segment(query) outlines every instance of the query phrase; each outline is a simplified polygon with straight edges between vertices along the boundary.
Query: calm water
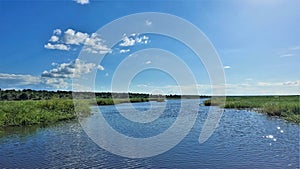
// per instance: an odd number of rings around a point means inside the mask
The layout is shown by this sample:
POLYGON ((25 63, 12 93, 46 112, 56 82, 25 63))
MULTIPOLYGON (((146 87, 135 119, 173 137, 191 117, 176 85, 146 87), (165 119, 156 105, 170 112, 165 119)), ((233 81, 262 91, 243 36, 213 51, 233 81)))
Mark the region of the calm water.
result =
MULTIPOLYGON (((85 133, 77 121, 64 122, 44 128, 31 127, 25 128, 14 128, 7 131, 0 139, 0 168, 30 168, 85 167, 108 168, 299 168, 299 134, 300 126, 278 119, 268 117, 258 113, 239 110, 225 110, 221 119, 218 127, 209 140, 202 144, 198 143, 199 135, 203 124, 207 116, 208 107, 199 107, 197 120, 190 132, 176 147, 160 155, 148 158, 138 159, 133 159, 121 157, 110 153, 96 145, 85 133)), ((104 116, 114 129, 129 136, 136 137, 149 137, 157 134, 167 129, 175 120, 180 104, 180 100, 171 100, 167 102, 167 109, 150 127, 146 124, 138 125, 120 118, 114 106, 105 106, 101 107, 104 116)), ((145 110, 149 109, 149 103, 134 103, 137 110, 145 110)), ((87 122, 92 122, 96 120, 97 113, 87 118, 87 122)), ((128 104, 122 104, 121 108, 125 109, 128 108, 128 104)), ((156 103, 158 107, 163 103, 156 103)))

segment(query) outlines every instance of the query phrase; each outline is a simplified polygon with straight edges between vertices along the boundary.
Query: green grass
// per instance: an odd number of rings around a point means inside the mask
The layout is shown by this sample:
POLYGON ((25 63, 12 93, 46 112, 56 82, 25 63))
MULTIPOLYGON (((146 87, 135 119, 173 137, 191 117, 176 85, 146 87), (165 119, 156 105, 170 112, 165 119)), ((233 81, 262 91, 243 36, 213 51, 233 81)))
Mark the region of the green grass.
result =
MULTIPOLYGON (((72 119, 76 118, 75 107, 73 101, 70 99, 53 99, 49 100, 45 100, 31 101, 33 100, 25 101, 0 101, 0 127, 15 126, 22 126, 40 124, 49 124, 64 120, 72 119)), ((86 113, 90 111, 89 105, 79 101, 76 105, 78 109, 76 110, 86 113)))
MULTIPOLYGON (((0 101, 0 127, 17 126, 26 126, 30 125, 41 124, 45 125, 65 120, 73 119, 77 117, 77 115, 84 116, 90 114, 90 105, 94 105, 93 104, 92 100, 87 99, 83 100, 61 99, 52 99, 48 100, 37 100, 15 101, 0 101), (76 115, 76 111, 81 113, 77 114, 76 115)), ((96 98, 96 105, 110 105, 123 103, 136 102, 161 101, 165 100, 158 98, 153 99, 143 98, 130 98, 130 100, 126 99, 121 99, 101 98, 96 98)))
MULTIPOLYGON (((221 107, 227 108, 240 109, 253 109, 259 112, 264 113, 265 113, 270 116, 276 116, 295 123, 300 124, 300 96, 243 96, 239 97, 235 96, 228 96, 230 97, 226 97, 226 102, 224 103, 226 104, 221 107)), ((210 106, 219 106, 221 102, 217 99, 213 100, 206 100, 203 105, 210 106)))

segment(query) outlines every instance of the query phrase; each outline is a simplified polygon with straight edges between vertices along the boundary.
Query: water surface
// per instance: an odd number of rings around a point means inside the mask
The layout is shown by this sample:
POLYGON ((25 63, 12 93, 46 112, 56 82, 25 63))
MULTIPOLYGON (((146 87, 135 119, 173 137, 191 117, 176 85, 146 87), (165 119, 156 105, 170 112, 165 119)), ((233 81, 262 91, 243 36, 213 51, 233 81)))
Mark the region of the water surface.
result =
MULTIPOLYGON (((188 135, 174 148, 160 155, 148 158, 136 159, 125 158, 110 153, 96 145, 85 133, 78 122, 75 120, 61 123, 43 128, 39 127, 12 128, 5 132, 0 139, 0 168, 49 168, 66 167, 70 168, 85 167, 110 168, 222 168, 299 168, 299 125, 288 123, 283 120, 269 117, 265 115, 250 111, 226 109, 223 114, 218 127, 211 137, 204 144, 199 144, 198 139, 203 124, 206 118, 209 107, 199 107, 198 116, 195 124, 188 135)), ((133 137, 149 137, 160 133, 167 129, 175 120, 180 106, 180 100, 169 100, 167 103, 167 108, 160 118, 148 124, 139 124, 133 123, 120 116, 113 105, 100 107, 104 116, 114 129, 127 135, 133 137)), ((138 110, 149 110, 149 103, 133 103, 138 110)), ((96 115, 91 115, 86 121, 93 122, 96 115)), ((120 106, 124 109, 128 108, 127 103, 120 106)), ((165 103, 156 103, 158 106, 165 103)))

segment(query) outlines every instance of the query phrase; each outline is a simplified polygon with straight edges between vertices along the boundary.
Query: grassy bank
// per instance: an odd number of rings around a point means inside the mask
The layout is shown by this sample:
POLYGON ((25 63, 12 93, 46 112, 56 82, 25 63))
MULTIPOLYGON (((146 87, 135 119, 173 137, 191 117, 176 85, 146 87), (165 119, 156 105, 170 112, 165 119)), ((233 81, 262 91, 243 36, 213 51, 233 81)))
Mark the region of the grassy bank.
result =
MULTIPOLYGON (((225 108, 242 109, 253 109, 259 112, 264 113, 265 113, 270 116, 276 116, 285 119, 285 120, 294 122, 300 124, 300 103, 299 96, 243 96, 239 97, 233 96, 228 96, 230 97, 226 97, 226 102, 224 106, 221 106, 225 108)), ((203 105, 209 106, 213 105, 218 106, 220 105, 220 101, 217 99, 213 100, 215 101, 210 100, 206 100, 203 105)))
MULTIPOLYGON (((70 99, 53 99, 49 100, 41 100, 35 101, 31 100, 25 101, 0 101, 0 127, 15 126, 22 126, 40 124, 49 124, 64 120, 72 119, 76 118, 76 114, 74 109, 75 109, 73 101, 70 99)), ((85 113, 90 111, 89 105, 85 103, 79 103, 78 101, 77 105, 80 104, 78 107, 80 111, 85 113)))
MULTIPOLYGON (((65 120, 73 119, 77 117, 75 110, 76 105, 76 110, 81 112, 81 114, 90 114, 90 110, 89 106, 93 103, 88 99, 84 100, 76 101, 74 107, 74 103, 72 99, 52 99, 48 100, 35 100, 13 101, 0 101, 0 127, 17 126, 23 126, 39 124, 49 124, 65 120)), ((158 98, 131 98, 130 100, 126 99, 121 99, 101 98, 97 98, 96 101, 97 101, 96 105, 110 105, 123 103, 136 102, 161 101, 165 100, 158 98)))

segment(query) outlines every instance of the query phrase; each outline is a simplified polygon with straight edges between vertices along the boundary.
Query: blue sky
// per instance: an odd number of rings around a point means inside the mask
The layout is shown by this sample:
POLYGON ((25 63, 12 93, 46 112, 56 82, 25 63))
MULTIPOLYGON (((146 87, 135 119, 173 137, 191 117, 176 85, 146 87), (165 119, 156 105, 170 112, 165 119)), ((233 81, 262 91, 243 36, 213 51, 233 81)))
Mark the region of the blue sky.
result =
MULTIPOLYGON (((143 12, 157 12, 168 13, 183 18, 198 27, 209 39, 218 53, 224 67, 226 82, 226 94, 231 95, 280 94, 300 94, 300 12, 300 0, 269 0, 261 1, 257 0, 201 1, 159 1, 155 0, 139 1, 106 1, 80 0, 74 1, 0 1, 0 35, 1 52, 0 73, 0 89, 25 89, 23 88, 54 90, 72 90, 71 80, 83 76, 92 71, 97 71, 95 86, 95 91, 110 91, 110 85, 113 74, 117 67, 124 59, 140 50, 155 47, 170 51, 180 57, 194 73, 197 83, 199 94, 210 94, 210 82, 204 66, 189 49, 175 40, 170 38, 151 34, 142 34, 136 31, 136 35, 125 35, 114 48, 107 48, 105 40, 95 34, 96 31, 105 25, 123 16, 143 12), (108 53, 101 63, 85 63, 77 57, 85 44, 92 53, 108 53)), ((155 70, 148 70, 139 73, 132 81, 129 91, 149 93, 159 91, 166 94, 177 93, 176 80, 166 73, 155 70)), ((145 62, 136 64, 151 64, 151 59, 145 62)), ((128 24, 124 26, 129 29, 132 25, 128 24)), ((150 20, 145 23, 151 25, 150 20)))

